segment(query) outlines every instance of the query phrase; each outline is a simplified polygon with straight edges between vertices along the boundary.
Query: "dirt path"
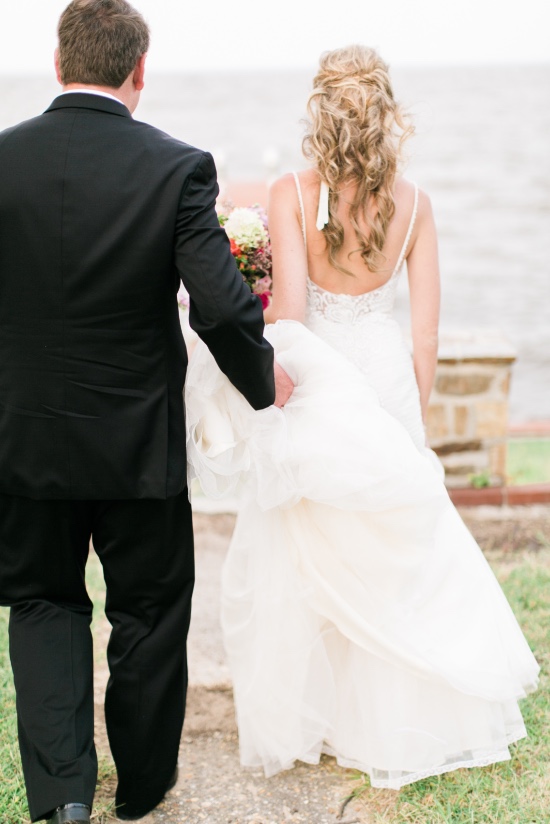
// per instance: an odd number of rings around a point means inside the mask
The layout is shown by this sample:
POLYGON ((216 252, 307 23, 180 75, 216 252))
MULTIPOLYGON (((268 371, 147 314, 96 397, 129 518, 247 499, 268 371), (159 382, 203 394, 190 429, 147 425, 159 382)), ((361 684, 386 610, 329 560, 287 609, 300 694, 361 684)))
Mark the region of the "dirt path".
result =
MULTIPOLYGON (((396 796, 393 792, 371 790, 362 799, 350 801, 343 810, 343 803, 353 790, 353 772, 337 767, 333 759, 323 758, 319 766, 299 765, 295 769, 266 780, 261 772, 242 771, 238 757, 238 744, 229 674, 223 650, 218 622, 219 574, 234 524, 232 515, 199 515, 195 516, 197 579, 192 626, 189 643, 190 685, 187 714, 179 761, 180 769, 178 784, 154 813, 141 820, 143 824, 202 824, 371 824, 375 811, 386 821, 391 822, 396 796)), ((535 550, 550 546, 550 506, 501 510, 467 510, 461 514, 484 550, 505 555, 521 548, 535 550)), ((108 753, 101 708, 107 675, 102 653, 108 636, 108 627, 102 626, 96 634, 98 645, 98 665, 96 675, 97 738, 99 750, 108 753)), ((102 788, 108 792, 115 788, 107 785, 102 788)), ((116 819, 104 817, 105 824, 116 819)))

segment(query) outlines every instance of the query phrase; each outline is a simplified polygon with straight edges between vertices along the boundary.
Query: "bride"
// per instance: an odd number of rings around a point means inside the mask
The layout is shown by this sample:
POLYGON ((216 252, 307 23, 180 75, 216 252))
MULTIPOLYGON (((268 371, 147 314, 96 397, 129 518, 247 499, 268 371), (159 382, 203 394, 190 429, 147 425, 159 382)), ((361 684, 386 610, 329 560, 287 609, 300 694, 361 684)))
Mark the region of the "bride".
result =
POLYGON ((424 422, 436 365, 439 288, 436 233, 428 196, 397 173, 401 143, 410 131, 394 99, 386 65, 372 49, 354 46, 324 54, 309 103, 310 127, 303 146, 313 168, 281 179, 272 188, 269 215, 273 254, 273 303, 266 313, 266 334, 296 388, 286 406, 254 412, 223 376, 202 344, 195 352, 186 383, 190 466, 207 494, 219 497, 239 491, 243 501, 223 575, 222 627, 233 678, 243 766, 263 767, 267 775, 292 767, 296 759, 315 764, 323 752, 334 755, 339 763, 368 773, 373 786, 394 788, 460 767, 481 766, 510 758, 508 746, 526 734, 517 701, 537 686, 538 666, 485 559, 448 498, 437 460, 425 445, 424 422), (392 314, 396 285, 406 260, 409 281, 414 358, 409 354, 392 314))

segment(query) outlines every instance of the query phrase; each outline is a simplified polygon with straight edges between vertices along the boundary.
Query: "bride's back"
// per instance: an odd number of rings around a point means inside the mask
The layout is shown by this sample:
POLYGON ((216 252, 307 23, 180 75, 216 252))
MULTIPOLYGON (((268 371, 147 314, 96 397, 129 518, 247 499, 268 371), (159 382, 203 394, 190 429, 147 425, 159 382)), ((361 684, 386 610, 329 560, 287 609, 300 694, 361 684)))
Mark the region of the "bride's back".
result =
MULTIPOLYGON (((383 261, 376 271, 369 267, 361 255, 357 233, 350 215, 351 206, 357 190, 357 185, 353 183, 344 184, 340 189, 336 209, 330 208, 342 228, 342 245, 335 255, 336 261, 341 268, 337 268, 330 259, 329 248, 324 232, 316 227, 321 193, 321 181, 318 172, 312 169, 299 173, 299 182, 303 203, 307 245, 308 273, 311 280, 322 288, 330 292, 357 295, 374 290, 384 285, 391 277, 398 265, 410 225, 414 207, 415 195, 415 185, 403 178, 396 179, 393 191, 395 211, 388 225, 382 250, 383 261)), ((368 197, 356 219, 359 228, 368 239, 370 229, 367 218, 360 212, 365 211, 373 220, 377 206, 372 197, 368 197)))

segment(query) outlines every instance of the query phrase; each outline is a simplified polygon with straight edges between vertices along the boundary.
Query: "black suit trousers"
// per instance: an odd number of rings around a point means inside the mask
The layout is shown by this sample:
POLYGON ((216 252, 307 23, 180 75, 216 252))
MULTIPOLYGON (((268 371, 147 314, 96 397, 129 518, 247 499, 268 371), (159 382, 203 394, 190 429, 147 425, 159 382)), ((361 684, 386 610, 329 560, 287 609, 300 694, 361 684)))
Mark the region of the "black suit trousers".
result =
POLYGON ((175 768, 184 717, 187 682, 186 644, 194 579, 194 560, 191 510, 186 491, 170 499, 90 501, 39 500, 0 494, 0 605, 10 607, 10 651, 16 688, 19 737, 30 812, 33 822, 46 817, 55 807, 72 801, 92 805, 97 775, 97 762, 94 744, 93 653, 90 626, 93 608, 85 587, 85 569, 91 539, 101 561, 107 588, 106 612, 112 628, 108 649, 110 675, 105 702, 106 725, 118 775, 116 801, 131 816, 145 813, 160 801, 175 768))

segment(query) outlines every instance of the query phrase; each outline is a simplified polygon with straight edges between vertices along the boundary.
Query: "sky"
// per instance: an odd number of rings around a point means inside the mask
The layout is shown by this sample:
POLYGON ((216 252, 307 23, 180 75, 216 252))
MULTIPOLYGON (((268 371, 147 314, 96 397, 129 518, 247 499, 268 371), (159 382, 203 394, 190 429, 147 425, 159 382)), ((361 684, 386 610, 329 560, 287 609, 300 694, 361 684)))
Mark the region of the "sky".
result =
MULTIPOLYGON (((550 2, 546 0, 376 0, 273 0, 135 0, 134 5, 144 14, 152 29, 152 44, 148 60, 148 71, 162 72, 218 70, 223 69, 246 70, 311 68, 322 51, 355 42, 373 46, 393 65, 501 64, 550 62, 550 2)), ((0 74, 49 73, 51 69, 57 19, 67 4, 67 0, 27 0, 6 4, 3 11, 3 41, 0 53, 0 74)))

